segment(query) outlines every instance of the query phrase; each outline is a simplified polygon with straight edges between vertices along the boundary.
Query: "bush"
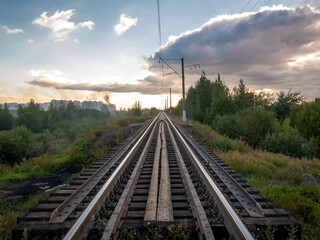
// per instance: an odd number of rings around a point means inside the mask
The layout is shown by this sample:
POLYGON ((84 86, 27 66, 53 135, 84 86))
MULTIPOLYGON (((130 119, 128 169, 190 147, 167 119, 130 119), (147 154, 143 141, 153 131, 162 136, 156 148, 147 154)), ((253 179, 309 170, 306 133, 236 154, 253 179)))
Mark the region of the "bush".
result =
POLYGON ((219 149, 225 152, 234 151, 238 149, 238 147, 235 142, 227 137, 223 136, 218 136, 214 142, 214 146, 219 149))
POLYGON ((213 128, 221 134, 225 135, 231 138, 235 139, 237 135, 236 134, 236 129, 234 115, 222 115, 224 116, 217 115, 217 117, 213 120, 212 125, 213 128))
POLYGON ((296 157, 301 157, 305 155, 304 144, 304 140, 300 135, 297 129, 290 126, 290 119, 286 119, 283 123, 281 129, 271 134, 268 134, 264 140, 260 143, 259 147, 263 150, 265 150, 276 153, 280 153, 286 155, 296 157))
POLYGON ((71 152, 72 161, 73 161, 77 164, 86 164, 91 163, 94 157, 92 153, 93 150, 92 149, 93 143, 88 139, 79 139, 75 141, 72 147, 71 152))
POLYGON ((319 188, 315 186, 303 187, 279 186, 275 186, 271 187, 265 187, 262 191, 274 205, 275 207, 280 208, 286 209, 289 213, 299 220, 303 225, 302 233, 310 239, 319 239, 320 235, 320 205, 319 201, 320 197, 320 192, 319 188))
POLYGON ((236 113, 235 118, 235 123, 237 131, 238 137, 243 139, 249 144, 254 147, 258 146, 261 140, 263 140, 268 133, 272 133, 274 131, 274 127, 276 122, 276 118, 274 114, 270 112, 263 108, 256 108, 254 109, 245 109, 241 111, 236 113))
POLYGON ((17 163, 21 162, 23 158, 25 158, 29 157, 31 142, 31 136, 32 134, 26 127, 22 126, 10 131, 4 131, 0 132, 0 163, 7 164, 12 166, 16 163, 17 163))

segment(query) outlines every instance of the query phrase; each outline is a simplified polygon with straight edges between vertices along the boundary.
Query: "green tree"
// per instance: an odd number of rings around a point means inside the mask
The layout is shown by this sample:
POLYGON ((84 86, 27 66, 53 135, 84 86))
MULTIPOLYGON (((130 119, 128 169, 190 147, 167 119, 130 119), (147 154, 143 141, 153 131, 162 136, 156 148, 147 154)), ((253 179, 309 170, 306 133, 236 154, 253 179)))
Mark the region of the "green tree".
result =
POLYGON ((3 130, 8 130, 12 129, 13 125, 13 117, 9 111, 8 105, 5 102, 3 110, 0 104, 0 131, 3 130))
POLYGON ((36 133, 42 132, 42 131, 44 127, 44 122, 46 114, 42 109, 41 111, 39 104, 36 104, 33 99, 31 99, 27 107, 23 107, 19 104, 18 113, 18 117, 17 122, 18 120, 18 125, 23 125, 25 126, 32 131, 36 133))
POLYGON ((301 136, 296 128, 290 126, 290 119, 288 118, 283 121, 281 128, 276 130, 276 131, 272 133, 268 133, 265 139, 259 144, 259 148, 272 152, 276 153, 280 153, 286 155, 296 157, 301 157, 305 155, 305 150, 304 148, 305 144, 305 140, 301 136))
POLYGON ((254 103, 254 93, 250 91, 246 87, 243 79, 240 79, 238 89, 236 86, 233 90, 234 94, 234 102, 236 107, 236 111, 239 111, 246 108, 252 108, 254 103))
POLYGON ((7 164, 12 166, 16 163, 20 163, 23 158, 28 158, 29 156, 31 145, 31 133, 26 127, 22 126, 10 131, 4 131, 0 132, 0 163, 2 163, 7 164))
POLYGON ((276 102, 274 103, 273 108, 274 111, 276 115, 279 120, 283 120, 287 117, 289 116, 290 111, 291 107, 302 102, 304 98, 301 94, 301 92, 291 92, 291 88, 286 94, 284 91, 279 91, 281 92, 277 93, 278 98, 276 102))
POLYGON ((294 105, 290 113, 290 117, 292 122, 297 128, 302 135, 304 137, 308 139, 312 137, 320 136, 320 99, 316 97, 315 101, 309 102, 305 102, 300 105, 294 105))
POLYGON ((141 116, 142 114, 142 106, 140 102, 141 101, 137 101, 131 106, 133 107, 129 110, 129 114, 133 116, 141 116))
POLYGON ((218 114, 219 115, 224 115, 234 113, 234 104, 228 88, 222 81, 219 73, 218 76, 212 84, 212 89, 211 102, 210 109, 209 113, 206 114, 206 122, 212 124, 212 122, 218 114))
POLYGON ((237 137, 241 138, 251 145, 251 146, 255 147, 259 144, 261 140, 263 140, 268 133, 272 133, 274 131, 274 127, 276 122, 275 114, 263 108, 259 108, 251 109, 247 108, 235 114, 235 123, 237 131, 237 137))
POLYGON ((254 93, 255 108, 256 107, 263 107, 267 109, 270 109, 270 107, 272 104, 274 100, 274 98, 273 93, 266 92, 261 90, 257 93, 254 93))

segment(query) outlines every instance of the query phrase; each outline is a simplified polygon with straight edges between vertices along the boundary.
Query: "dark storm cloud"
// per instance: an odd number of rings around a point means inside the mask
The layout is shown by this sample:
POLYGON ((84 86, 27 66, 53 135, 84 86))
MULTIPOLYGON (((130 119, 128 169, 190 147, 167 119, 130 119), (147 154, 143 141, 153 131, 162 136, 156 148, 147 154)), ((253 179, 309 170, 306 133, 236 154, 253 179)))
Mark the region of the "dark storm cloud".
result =
MULTIPOLYGON (((234 17, 222 16, 212 19, 200 28, 183 34, 168 43, 162 50, 164 58, 178 58, 183 57, 189 62, 200 63, 204 69, 215 74, 219 71, 223 78, 229 83, 236 84, 240 78, 244 78, 247 85, 260 88, 286 89, 292 86, 310 98, 319 97, 320 81, 317 81, 320 68, 319 59, 311 58, 303 65, 295 60, 320 51, 320 10, 310 7, 291 9, 279 6, 271 8, 265 8, 256 13, 245 13, 234 17), (304 84, 300 84, 303 79, 304 84)), ((157 51, 153 58, 148 59, 150 70, 156 70, 156 60, 161 55, 157 51)))
POLYGON ((35 86, 49 88, 53 88, 59 90, 70 90, 85 91, 106 92, 104 91, 113 92, 126 93, 137 92, 143 94, 151 94, 149 95, 159 94, 160 90, 157 86, 159 86, 158 79, 154 78, 155 77, 150 76, 142 80, 137 80, 137 84, 123 84, 119 83, 101 84, 77 83, 69 83, 55 82, 47 76, 40 75, 35 77, 32 81, 28 81, 27 83, 35 86))

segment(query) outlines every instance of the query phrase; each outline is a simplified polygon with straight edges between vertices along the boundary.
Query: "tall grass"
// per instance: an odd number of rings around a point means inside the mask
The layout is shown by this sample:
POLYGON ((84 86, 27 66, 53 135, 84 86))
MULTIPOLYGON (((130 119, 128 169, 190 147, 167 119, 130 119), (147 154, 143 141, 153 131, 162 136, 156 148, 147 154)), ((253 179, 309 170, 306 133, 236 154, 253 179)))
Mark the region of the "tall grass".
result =
POLYGON ((280 154, 276 154, 252 148, 242 141, 236 139, 237 150, 227 152, 213 144, 219 139, 219 134, 214 131, 208 126, 203 125, 199 123, 193 122, 193 133, 199 137, 206 144, 213 149, 218 156, 227 164, 242 176, 246 178, 249 184, 253 187, 257 188, 261 193, 266 195, 270 202, 276 207, 285 209, 290 214, 299 220, 302 225, 302 235, 303 239, 320 239, 320 191, 319 187, 315 186, 302 185, 302 179, 304 174, 308 173, 320 180, 320 159, 295 158, 286 156, 280 154))
POLYGON ((0 240, 7 240, 11 239, 11 232, 13 228, 17 223, 17 219, 21 213, 23 211, 27 210, 41 199, 48 195, 48 193, 42 193, 25 199, 20 196, 11 197, 4 199, 0 199, 0 240))

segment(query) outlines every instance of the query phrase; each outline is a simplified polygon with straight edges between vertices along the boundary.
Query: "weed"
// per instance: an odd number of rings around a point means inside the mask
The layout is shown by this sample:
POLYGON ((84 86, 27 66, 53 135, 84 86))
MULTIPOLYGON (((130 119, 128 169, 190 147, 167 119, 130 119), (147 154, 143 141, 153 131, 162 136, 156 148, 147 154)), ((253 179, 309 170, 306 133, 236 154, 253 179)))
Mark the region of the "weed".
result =
POLYGON ((23 232, 23 235, 21 240, 28 240, 28 232, 26 228, 25 228, 23 232))
POLYGON ((266 226, 267 224, 267 228, 264 230, 263 231, 265 235, 265 239, 268 240, 274 240, 275 238, 274 239, 274 234, 276 230, 275 228, 271 226, 271 222, 269 221, 267 221, 266 226))
POLYGON ((234 151, 238 149, 238 148, 234 140, 231 140, 230 138, 223 136, 218 136, 214 142, 214 146, 219 149, 225 152, 234 151))

